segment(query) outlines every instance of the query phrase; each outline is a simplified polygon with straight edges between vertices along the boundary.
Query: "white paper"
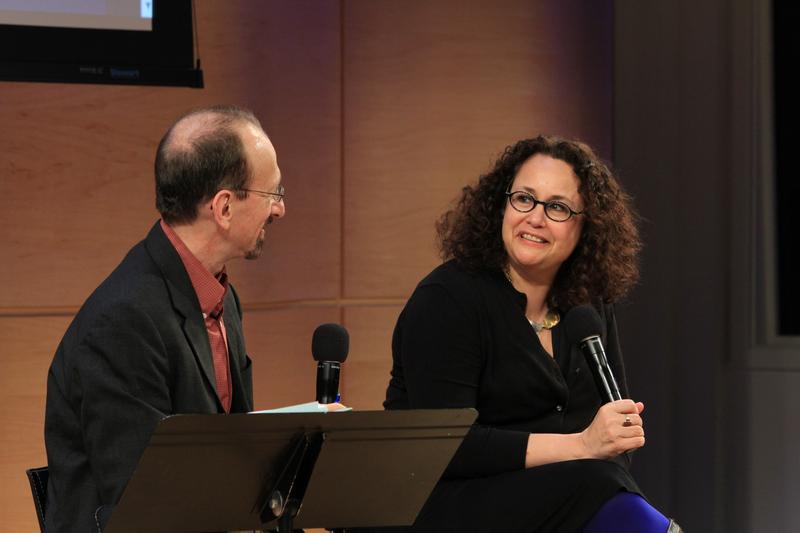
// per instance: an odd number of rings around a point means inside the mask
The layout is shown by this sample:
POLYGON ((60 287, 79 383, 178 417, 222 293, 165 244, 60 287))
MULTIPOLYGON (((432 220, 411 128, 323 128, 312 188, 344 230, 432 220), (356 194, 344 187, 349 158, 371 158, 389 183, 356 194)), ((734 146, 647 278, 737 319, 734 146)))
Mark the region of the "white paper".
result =
MULTIPOLYGON (((287 406, 274 409, 255 411, 251 412, 251 414, 271 413, 325 413, 329 412, 327 406, 314 401, 306 403, 287 406)), ((331 412, 340 412, 351 411, 353 408, 345 407, 346 408, 331 412)))

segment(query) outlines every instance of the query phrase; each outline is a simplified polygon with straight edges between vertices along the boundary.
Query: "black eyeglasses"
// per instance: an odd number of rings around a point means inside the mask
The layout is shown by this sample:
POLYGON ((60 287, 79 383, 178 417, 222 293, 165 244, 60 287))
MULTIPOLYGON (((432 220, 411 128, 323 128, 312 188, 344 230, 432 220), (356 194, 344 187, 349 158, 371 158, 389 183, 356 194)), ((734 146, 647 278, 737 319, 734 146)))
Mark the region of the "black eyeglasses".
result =
POLYGON ((530 193, 523 191, 505 192, 509 198, 509 202, 514 209, 520 212, 525 213, 531 212, 538 205, 542 205, 546 216, 551 220, 557 222, 563 222, 568 220, 573 216, 580 215, 584 213, 575 211, 566 204, 559 201, 542 201, 538 200, 530 193))
POLYGON ((238 189, 242 191, 250 192, 262 195, 276 197, 278 202, 283 202, 285 195, 285 189, 283 185, 279 185, 277 192, 270 192, 257 190, 253 189, 245 188, 238 189))

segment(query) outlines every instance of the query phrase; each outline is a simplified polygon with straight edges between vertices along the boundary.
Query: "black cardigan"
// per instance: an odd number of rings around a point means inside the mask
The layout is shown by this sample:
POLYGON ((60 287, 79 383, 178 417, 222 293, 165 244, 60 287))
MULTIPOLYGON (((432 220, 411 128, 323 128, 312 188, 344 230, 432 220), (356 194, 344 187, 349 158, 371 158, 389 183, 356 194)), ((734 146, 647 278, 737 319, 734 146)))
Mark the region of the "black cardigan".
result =
MULTIPOLYGON (((451 261, 438 267, 420 282, 398 319, 392 341, 393 367, 384 405, 386 409, 447 408, 474 407, 480 412, 478 419, 445 473, 446 478, 476 477, 523 469, 529 433, 569 433, 582 431, 589 425, 602 402, 589 369, 575 342, 567 339, 563 322, 552 329, 554 358, 546 352, 525 316, 526 296, 515 289, 501 272, 469 273, 451 261)), ((625 398, 627 389, 612 307, 600 305, 598 309, 605 325, 603 341, 610 364, 625 398)), ((627 467, 627 455, 617 460, 627 467)))

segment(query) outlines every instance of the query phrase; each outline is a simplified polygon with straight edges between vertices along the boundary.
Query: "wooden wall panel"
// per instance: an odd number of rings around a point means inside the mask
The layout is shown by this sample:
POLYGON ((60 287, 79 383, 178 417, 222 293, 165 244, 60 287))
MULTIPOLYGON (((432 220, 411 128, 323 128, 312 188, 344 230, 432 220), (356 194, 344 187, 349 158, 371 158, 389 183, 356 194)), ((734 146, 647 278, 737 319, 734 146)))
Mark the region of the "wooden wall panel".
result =
POLYGON ((341 391, 344 403, 357 409, 378 410, 382 408, 392 364, 391 351, 391 337, 395 323, 402 309, 402 305, 381 305, 365 306, 347 306, 344 315, 344 323, 351 336, 350 354, 342 369, 342 384, 341 391))
MULTIPOLYGON (((142 89, 126 87, 87 87, 75 85, 12 83, 0 83, 0 142, 4 147, 0 168, 0 193, 8 205, 0 215, 0 239, 4 243, 0 278, 14 280, 0 295, 0 307, 64 305, 78 305, 116 263, 127 248, 139 239, 154 219, 152 184, 152 155, 159 136, 158 129, 143 116, 125 110, 126 106, 144 107, 142 89)), ((152 89, 155 100, 165 90, 152 89)), ((163 115, 171 112, 158 105, 163 115)))
POLYGON ((438 262, 434 249, 434 222, 465 183, 475 181, 504 147, 518 139, 545 132, 585 138, 608 153, 610 131, 611 54, 608 22, 611 3, 502 1, 494 2, 447 0, 420 2, 354 0, 345 3, 344 19, 345 229, 345 295, 349 297, 407 296, 418 280, 438 262))
POLYGON ((208 2, 203 4, 207 14, 207 23, 215 29, 205 34, 200 26, 201 52, 209 57, 206 69, 216 77, 209 85, 224 87, 232 82, 237 88, 233 102, 243 102, 255 111, 276 148, 287 194, 285 202, 287 215, 269 228, 270 235, 260 260, 232 263, 231 268, 244 302, 261 301, 336 298, 340 285, 341 81, 340 54, 340 11, 338 3, 309 0, 287 0, 264 2, 241 0, 237 2, 208 2))
POLYGON ((25 474, 27 468, 43 466, 47 463, 43 438, 44 426, 45 393, 48 368, 59 339, 69 323, 70 317, 32 317, 22 318, 0 317, 0 330, 2 334, 2 349, 0 363, 0 401, 4 407, 0 415, 0 511, 3 518, 0 531, 16 532, 36 530, 36 520, 32 498, 25 474))

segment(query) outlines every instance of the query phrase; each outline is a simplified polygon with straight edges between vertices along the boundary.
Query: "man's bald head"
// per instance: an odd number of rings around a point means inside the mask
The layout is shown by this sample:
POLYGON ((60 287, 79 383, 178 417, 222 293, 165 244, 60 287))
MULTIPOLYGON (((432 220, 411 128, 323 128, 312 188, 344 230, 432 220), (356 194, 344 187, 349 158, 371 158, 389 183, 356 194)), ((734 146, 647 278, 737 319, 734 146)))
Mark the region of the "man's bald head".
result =
POLYGON ((251 175, 240 133, 243 127, 249 125, 263 131, 257 118, 248 110, 231 106, 219 106, 195 110, 179 118, 167 132, 159 144, 155 162, 156 194, 156 207, 166 223, 176 225, 191 223, 196 219, 198 205, 212 198, 220 189, 229 189, 243 196, 251 175))

